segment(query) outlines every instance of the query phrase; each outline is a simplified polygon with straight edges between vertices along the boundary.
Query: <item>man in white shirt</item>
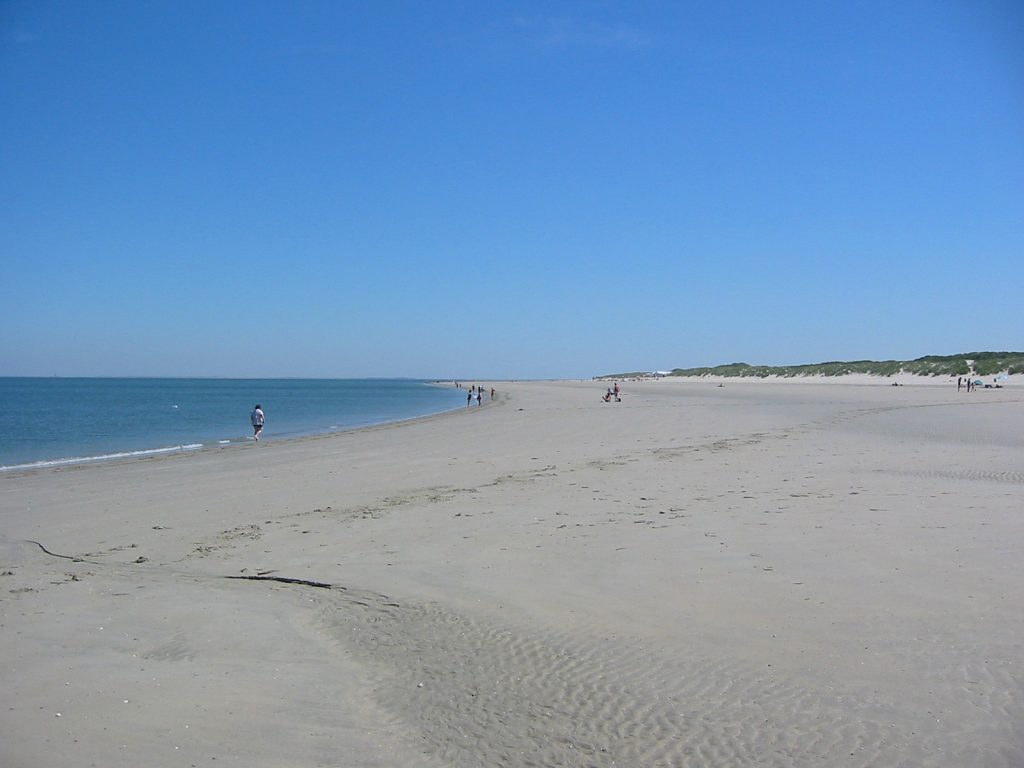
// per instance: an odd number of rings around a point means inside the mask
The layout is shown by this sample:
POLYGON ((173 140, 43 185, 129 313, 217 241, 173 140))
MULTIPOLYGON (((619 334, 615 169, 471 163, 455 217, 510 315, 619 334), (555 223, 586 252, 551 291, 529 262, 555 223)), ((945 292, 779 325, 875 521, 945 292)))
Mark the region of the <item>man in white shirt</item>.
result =
POLYGON ((257 404, 251 414, 251 422, 254 429, 254 440, 259 441, 260 437, 265 421, 265 415, 260 404, 257 404))

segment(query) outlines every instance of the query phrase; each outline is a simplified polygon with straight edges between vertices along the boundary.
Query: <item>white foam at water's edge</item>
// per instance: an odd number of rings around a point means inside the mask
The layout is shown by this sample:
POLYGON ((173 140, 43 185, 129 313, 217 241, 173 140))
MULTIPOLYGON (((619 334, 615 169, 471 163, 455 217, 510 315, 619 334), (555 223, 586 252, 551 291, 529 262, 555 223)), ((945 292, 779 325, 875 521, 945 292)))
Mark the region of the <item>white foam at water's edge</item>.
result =
POLYGON ((410 380, 293 382, 285 386, 275 380, 123 380, 115 379, 22 381, 0 377, 0 397, 6 404, 8 392, 21 413, 35 416, 15 419, 14 429, 5 429, 0 440, 0 473, 65 469, 69 467, 158 458, 162 455, 201 453, 211 449, 234 450, 254 443, 251 431, 240 432, 248 406, 237 415, 239 396, 247 403, 257 390, 263 402, 275 402, 272 427, 261 435, 265 441, 287 440, 415 419, 449 411, 450 396, 423 396, 432 385, 410 380), (82 397, 89 408, 65 408, 82 397), (189 403, 176 398, 180 391, 194 398, 189 403), (122 413, 122 406, 133 403, 133 409, 122 413))
MULTIPOLYGON (((105 454, 66 457, 18 463, 9 465, 0 465, 0 475, 7 472, 59 468, 74 465, 94 464, 106 461, 135 458, 142 458, 170 453, 195 451, 208 445, 221 447, 225 449, 243 444, 252 444, 253 436, 213 440, 205 444, 201 443, 185 444, 161 448, 132 451, 117 451, 105 454)), ((337 423, 324 428, 277 431, 269 436, 271 440, 278 439, 291 439, 309 436, 330 434, 355 429, 393 424, 462 410, 464 406, 460 405, 426 413, 390 418, 373 417, 356 419, 351 424, 337 423)))
POLYGON ((200 443, 154 449, 150 449, 85 457, 76 457, 34 462, 23 464, 4 466, 0 466, 0 471, 20 470, 51 467, 82 463, 95 462, 123 458, 127 458, 199 449, 204 445, 200 443))

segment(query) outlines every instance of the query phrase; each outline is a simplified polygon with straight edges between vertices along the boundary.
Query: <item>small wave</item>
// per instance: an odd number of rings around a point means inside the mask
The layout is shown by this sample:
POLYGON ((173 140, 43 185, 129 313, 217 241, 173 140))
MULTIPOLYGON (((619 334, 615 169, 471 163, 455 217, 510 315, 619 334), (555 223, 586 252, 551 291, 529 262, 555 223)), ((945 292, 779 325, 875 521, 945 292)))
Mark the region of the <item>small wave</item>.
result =
POLYGON ((0 471, 34 469, 68 465, 73 464, 98 462, 108 460, 154 455, 199 449, 203 447, 202 443, 197 443, 163 448, 124 452, 85 457, 75 457, 40 461, 23 464, 0 466, 0 471))

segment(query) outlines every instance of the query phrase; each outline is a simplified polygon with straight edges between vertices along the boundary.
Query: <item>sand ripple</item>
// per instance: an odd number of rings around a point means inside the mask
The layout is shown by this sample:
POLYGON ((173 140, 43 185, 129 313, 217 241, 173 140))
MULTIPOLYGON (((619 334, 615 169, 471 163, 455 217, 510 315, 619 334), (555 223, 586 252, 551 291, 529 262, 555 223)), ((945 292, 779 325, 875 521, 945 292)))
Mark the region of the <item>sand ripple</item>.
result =
POLYGON ((935 679, 921 683, 934 689, 935 705, 919 712, 920 704, 874 701, 869 693, 809 688, 740 659, 667 657, 617 638, 579 636, 478 621, 434 605, 400 604, 374 594, 346 594, 340 602, 325 606, 325 621, 344 649, 362 661, 377 680, 377 702, 407 724, 427 753, 452 766, 903 766, 1024 766, 1024 746, 1014 728, 1022 713, 1021 687, 1010 666, 969 657, 960 668, 940 670, 935 679), (942 721, 950 697, 956 705, 984 708, 991 732, 963 738, 955 721, 942 721))

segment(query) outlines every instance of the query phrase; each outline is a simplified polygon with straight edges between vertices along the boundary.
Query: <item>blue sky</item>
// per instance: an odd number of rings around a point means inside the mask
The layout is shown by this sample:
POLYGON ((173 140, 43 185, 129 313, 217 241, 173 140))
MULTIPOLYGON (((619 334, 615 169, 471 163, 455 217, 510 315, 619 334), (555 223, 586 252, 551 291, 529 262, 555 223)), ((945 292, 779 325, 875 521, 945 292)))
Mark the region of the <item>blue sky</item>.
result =
POLYGON ((567 377, 735 362, 778 364, 840 359, 881 359, 1024 347, 1024 5, 1016 2, 456 2, 63 2, 4 0, 0 10, 0 375, 567 377))

